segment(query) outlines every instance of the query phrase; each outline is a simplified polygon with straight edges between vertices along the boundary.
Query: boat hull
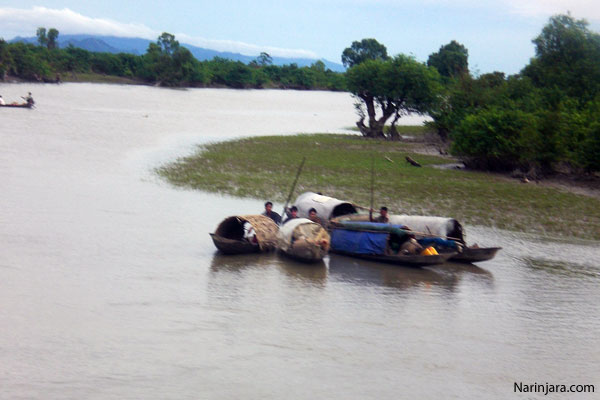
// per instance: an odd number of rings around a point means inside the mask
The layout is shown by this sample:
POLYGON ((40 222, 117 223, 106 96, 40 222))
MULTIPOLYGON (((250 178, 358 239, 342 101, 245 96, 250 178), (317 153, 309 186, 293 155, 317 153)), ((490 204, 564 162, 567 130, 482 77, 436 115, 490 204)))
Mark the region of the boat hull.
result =
POLYGON ((462 253, 457 253, 449 259, 451 261, 456 262, 467 263, 480 262, 489 260, 494 258, 497 252, 502 247, 478 248, 470 248, 466 247, 462 253))
POLYGON ((0 107, 20 108, 32 108, 33 105, 31 104, 26 103, 22 104, 10 104, 0 105, 0 107))
POLYGON ((410 267, 420 267, 443 264, 457 253, 447 253, 436 255, 388 255, 366 254, 354 253, 332 249, 331 252, 357 258, 365 259, 380 262, 410 267))
POLYGON ((316 263, 322 261, 325 256, 328 252, 321 249, 314 249, 310 250, 304 249, 298 249, 290 248, 285 251, 280 249, 281 254, 298 261, 305 263, 316 263))
POLYGON ((245 240, 234 240, 222 237, 213 233, 209 234, 218 250, 224 254, 243 254, 256 253, 260 252, 260 245, 251 243, 245 240))

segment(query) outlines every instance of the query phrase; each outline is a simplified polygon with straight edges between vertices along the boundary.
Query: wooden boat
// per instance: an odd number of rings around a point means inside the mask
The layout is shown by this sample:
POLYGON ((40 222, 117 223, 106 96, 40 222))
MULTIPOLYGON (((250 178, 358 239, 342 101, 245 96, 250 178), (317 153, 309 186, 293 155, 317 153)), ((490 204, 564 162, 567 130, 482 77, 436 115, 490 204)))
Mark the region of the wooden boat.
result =
POLYGON ((271 218, 261 215, 246 215, 242 216, 232 216, 225 219, 221 222, 214 233, 209 233, 218 250, 225 254, 240 254, 270 251, 276 249, 278 226, 273 222, 271 218))
MULTIPOLYGON (((457 253, 449 260, 456 262, 469 263, 486 261, 494 258, 496 254, 502 247, 490 247, 468 246, 466 243, 466 234, 463 227, 456 219, 439 217, 423 216, 393 215, 390 218, 390 223, 402 224, 408 226, 411 230, 446 238, 454 242, 459 243, 462 247, 461 251, 457 253)), ((438 252, 454 251, 454 246, 445 246, 442 244, 435 246, 438 252)))
POLYGON ((451 252, 434 255, 408 254, 401 250, 402 246, 414 236, 411 232, 398 225, 370 222, 355 222, 343 221, 334 224, 331 228, 331 252, 337 253, 359 258, 382 262, 414 267, 442 264, 457 253, 451 252))
POLYGON ((328 252, 330 243, 330 237, 326 230, 320 225, 306 218, 295 218, 284 223, 279 229, 277 248, 284 254, 292 258, 305 262, 316 262, 321 261, 328 252))
POLYGON ((18 104, 16 103, 11 103, 13 104, 8 104, 0 105, 0 107, 4 107, 21 108, 31 108, 33 107, 33 103, 22 103, 18 104))
MULTIPOLYGON (((467 246, 466 241, 466 234, 460 222, 452 218, 429 216, 395 215, 389 215, 389 223, 393 225, 405 226, 413 233, 419 242, 426 241, 427 238, 432 236, 447 239, 449 240, 439 240, 433 245, 439 253, 456 253, 449 259, 452 261, 466 263, 470 263, 486 261, 494 258, 496 254, 502 247, 489 247, 467 246), (461 251, 457 252, 457 245, 461 247, 461 251)), ((368 221, 369 216, 365 214, 351 214, 336 218, 333 222, 352 221, 368 221)))

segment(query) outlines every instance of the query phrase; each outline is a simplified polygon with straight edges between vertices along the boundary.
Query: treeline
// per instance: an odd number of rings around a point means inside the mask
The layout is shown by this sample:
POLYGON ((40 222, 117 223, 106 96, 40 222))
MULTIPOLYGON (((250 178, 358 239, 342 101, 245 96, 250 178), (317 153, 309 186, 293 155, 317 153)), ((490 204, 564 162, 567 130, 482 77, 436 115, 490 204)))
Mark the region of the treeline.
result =
POLYGON ((407 56, 389 57, 384 46, 372 39, 355 42, 342 53, 342 60, 350 69, 346 72, 348 88, 356 97, 359 120, 357 124, 364 136, 398 139, 394 126, 400 117, 410 111, 429 115, 434 119, 431 124, 449 146, 450 152, 463 160, 468 166, 478 169, 501 171, 517 171, 534 178, 545 174, 559 172, 580 173, 600 171, 600 35, 590 31, 585 20, 576 20, 570 15, 558 15, 551 18, 538 37, 532 39, 537 53, 520 73, 507 77, 502 71, 475 76, 468 70, 468 50, 461 44, 453 41, 431 54, 426 64, 407 56), (384 123, 391 121, 391 130, 383 130, 384 123))
POLYGON ((126 78, 149 84, 178 87, 208 87, 304 89, 345 90, 344 74, 328 70, 322 61, 317 61, 309 67, 300 67, 295 64, 280 66, 273 65, 271 57, 267 53, 263 53, 255 60, 248 64, 216 57, 209 61, 199 61, 169 33, 163 33, 156 42, 150 44, 146 53, 140 56, 126 53, 117 54, 92 52, 71 46, 61 49, 56 46, 58 31, 52 28, 46 33, 45 27, 37 30, 38 45, 28 44, 20 42, 10 43, 0 39, 0 78, 6 79, 10 76, 25 80, 54 81, 58 78, 80 73, 92 73, 126 78))
POLYGON ((434 119, 434 125, 444 138, 449 132, 451 141, 450 151, 460 157, 471 167, 488 170, 509 171, 518 169, 531 178, 553 172, 600 172, 600 35, 588 30, 586 21, 573 19, 569 14, 552 17, 539 36, 534 39, 536 53, 527 66, 518 74, 506 77, 503 73, 497 72, 474 77, 467 73, 450 75, 443 94, 444 102, 431 114, 434 119))

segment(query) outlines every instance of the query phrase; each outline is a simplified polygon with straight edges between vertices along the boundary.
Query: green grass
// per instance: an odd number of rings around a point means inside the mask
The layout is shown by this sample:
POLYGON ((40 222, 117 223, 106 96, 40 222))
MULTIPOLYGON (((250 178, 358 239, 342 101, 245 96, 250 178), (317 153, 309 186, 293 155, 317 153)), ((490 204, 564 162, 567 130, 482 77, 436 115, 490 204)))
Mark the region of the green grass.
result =
POLYGON ((295 191, 295 196, 305 191, 315 191, 363 205, 370 204, 371 163, 374 159, 375 180, 374 189, 376 206, 387 205, 393 213, 448 216, 465 223, 554 236, 600 239, 600 200, 532 183, 525 184, 499 176, 484 173, 432 168, 435 164, 449 163, 447 158, 416 154, 414 150, 418 144, 370 140, 351 135, 316 134, 311 135, 256 137, 206 145, 199 148, 198 153, 158 169, 158 173, 176 185, 241 197, 267 199, 285 201, 302 158, 306 155, 306 162, 295 191), (404 160, 407 155, 420 162, 423 168, 413 167, 404 160))
MULTIPOLYGON (((400 125, 395 127, 399 134, 403 136, 412 136, 416 138, 422 138, 428 134, 434 135, 437 131, 434 129, 424 125, 400 125)), ((354 131, 359 132, 359 129, 356 127, 351 127, 347 128, 354 131)), ((390 126, 386 125, 384 128, 385 132, 389 132, 390 126)))

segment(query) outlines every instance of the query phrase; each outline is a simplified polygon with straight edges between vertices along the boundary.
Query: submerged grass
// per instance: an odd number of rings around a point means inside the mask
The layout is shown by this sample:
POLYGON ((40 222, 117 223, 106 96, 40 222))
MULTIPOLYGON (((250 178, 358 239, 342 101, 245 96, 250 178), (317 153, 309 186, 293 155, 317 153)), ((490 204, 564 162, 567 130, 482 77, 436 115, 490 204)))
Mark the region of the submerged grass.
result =
POLYGON ((285 201, 302 158, 306 155, 306 162, 295 192, 295 196, 305 191, 316 191, 366 206, 370 204, 371 164, 373 159, 375 175, 374 191, 376 207, 387 205, 393 213, 402 213, 453 217, 465 223, 554 236, 600 239, 600 200, 532 183, 528 184, 485 173, 432 168, 433 165, 449 163, 447 158, 415 154, 416 145, 410 143, 368 140, 356 135, 315 134, 311 135, 254 137, 201 146, 196 154, 160 168, 156 171, 175 185, 245 197, 285 201), (420 162, 423 168, 413 167, 404 160, 407 155, 420 162))

